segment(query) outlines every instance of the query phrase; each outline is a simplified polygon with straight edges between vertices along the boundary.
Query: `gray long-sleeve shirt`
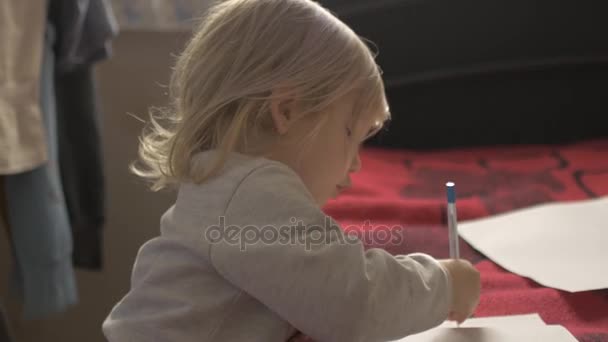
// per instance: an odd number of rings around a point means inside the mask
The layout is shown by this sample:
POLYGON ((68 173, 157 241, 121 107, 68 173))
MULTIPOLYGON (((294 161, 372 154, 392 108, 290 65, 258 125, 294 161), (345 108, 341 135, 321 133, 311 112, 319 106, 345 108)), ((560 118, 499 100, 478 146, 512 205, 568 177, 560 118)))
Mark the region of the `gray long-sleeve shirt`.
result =
MULTIPOLYGON (((144 244, 139 251, 133 270, 130 291, 113 309, 103 324, 103 331, 108 341, 247 341, 282 342, 287 340, 296 329, 320 342, 331 341, 348 342, 393 340, 437 326, 447 317, 452 295, 449 275, 434 258, 423 254, 393 256, 381 249, 364 249, 362 242, 345 234, 336 222, 322 212, 296 173, 282 163, 232 153, 221 175, 200 185, 181 184, 176 202, 161 218, 161 235, 144 244)), ((215 152, 207 151, 195 157, 195 164, 204 165, 215 152)))

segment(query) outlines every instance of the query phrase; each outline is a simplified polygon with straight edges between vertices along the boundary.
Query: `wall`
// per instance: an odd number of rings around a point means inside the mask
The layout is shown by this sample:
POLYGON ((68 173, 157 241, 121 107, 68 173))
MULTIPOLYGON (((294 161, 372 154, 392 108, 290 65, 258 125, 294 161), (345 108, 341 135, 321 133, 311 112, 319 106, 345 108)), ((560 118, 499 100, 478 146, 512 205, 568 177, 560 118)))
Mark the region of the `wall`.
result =
POLYGON ((174 195, 170 193, 150 193, 142 182, 128 172, 128 164, 136 157, 137 139, 143 124, 126 113, 133 113, 145 119, 148 106, 166 104, 166 90, 161 85, 167 84, 174 53, 178 53, 188 36, 183 33, 144 33, 124 32, 114 42, 114 56, 101 64, 97 68, 99 90, 103 111, 103 131, 105 166, 107 185, 107 224, 105 228, 104 267, 103 272, 77 271, 77 278, 80 294, 80 302, 64 313, 41 321, 24 321, 20 319, 19 308, 14 299, 8 298, 7 279, 10 266, 10 254, 3 228, 0 234, 0 301, 7 305, 13 331, 18 342, 61 341, 65 342, 78 341, 96 342, 105 340, 101 332, 101 324, 112 307, 128 290, 131 269, 138 249, 146 240, 158 234, 160 215, 168 208, 174 195))

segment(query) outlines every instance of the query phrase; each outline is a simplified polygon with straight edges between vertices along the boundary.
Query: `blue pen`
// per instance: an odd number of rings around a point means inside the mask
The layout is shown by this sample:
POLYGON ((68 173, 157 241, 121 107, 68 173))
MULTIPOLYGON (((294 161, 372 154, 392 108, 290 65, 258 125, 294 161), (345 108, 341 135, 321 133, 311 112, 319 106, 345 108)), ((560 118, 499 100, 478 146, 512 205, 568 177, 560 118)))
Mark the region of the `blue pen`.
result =
POLYGON ((447 215, 449 234, 449 238, 450 258, 455 259, 459 259, 459 243, 457 223, 457 213, 455 201, 456 201, 455 184, 454 182, 446 182, 447 198, 447 215))
MULTIPOLYGON (((459 259, 459 243, 457 223, 456 197, 455 188, 455 182, 446 182, 447 198, 447 216, 449 232, 449 239, 450 259, 459 259)), ((457 322, 456 325, 458 327, 461 325, 457 322)))

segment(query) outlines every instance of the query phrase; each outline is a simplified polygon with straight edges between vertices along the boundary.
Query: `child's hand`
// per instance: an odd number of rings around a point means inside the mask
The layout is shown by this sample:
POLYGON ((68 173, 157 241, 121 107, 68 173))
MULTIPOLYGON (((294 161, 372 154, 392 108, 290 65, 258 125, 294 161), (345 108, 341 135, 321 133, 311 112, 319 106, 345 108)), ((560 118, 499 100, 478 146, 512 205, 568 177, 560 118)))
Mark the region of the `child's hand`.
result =
POLYGON ((479 301, 481 285, 479 273, 471 263, 466 260, 460 259, 449 259, 447 260, 439 260, 443 267, 450 273, 452 281, 452 304, 448 319, 462 323, 474 313, 479 301))
POLYGON ((299 332, 298 332, 290 338, 287 342, 314 342, 314 340, 308 336, 303 334, 299 332))

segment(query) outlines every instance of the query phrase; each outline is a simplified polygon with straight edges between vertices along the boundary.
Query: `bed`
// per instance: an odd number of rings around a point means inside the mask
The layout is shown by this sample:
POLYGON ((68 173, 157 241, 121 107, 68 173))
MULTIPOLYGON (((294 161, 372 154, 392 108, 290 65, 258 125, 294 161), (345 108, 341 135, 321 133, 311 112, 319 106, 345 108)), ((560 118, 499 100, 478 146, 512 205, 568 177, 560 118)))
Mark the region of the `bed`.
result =
MULTIPOLYGON (((446 217, 445 181, 454 180, 458 188, 458 213, 461 220, 477 218, 547 202, 579 200, 608 195, 608 139, 594 139, 556 145, 527 145, 449 149, 428 151, 366 147, 361 153, 363 169, 352 176, 354 186, 338 198, 327 204, 325 211, 339 222, 349 233, 356 232, 367 247, 383 248, 393 254, 424 252, 439 258, 447 258, 449 253, 446 217), (385 230, 387 233, 364 234, 375 230, 385 230)), ((470 247, 466 242, 461 240, 461 256, 473 262, 482 274, 482 293, 476 316, 510 315, 538 312, 546 324, 562 324, 580 341, 608 341, 608 290, 569 293, 541 286, 533 281, 508 272, 470 247)))

